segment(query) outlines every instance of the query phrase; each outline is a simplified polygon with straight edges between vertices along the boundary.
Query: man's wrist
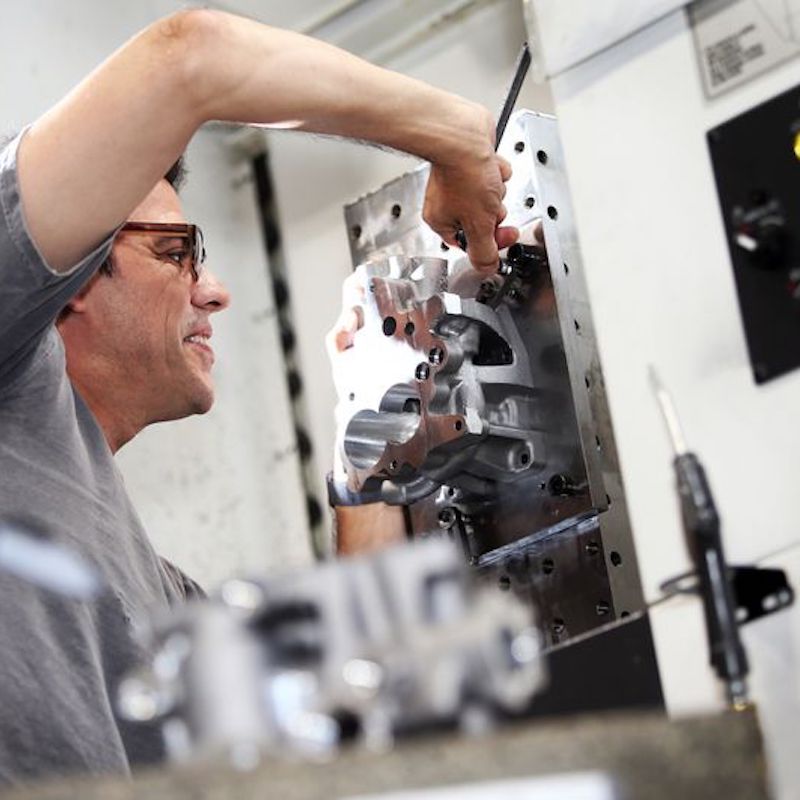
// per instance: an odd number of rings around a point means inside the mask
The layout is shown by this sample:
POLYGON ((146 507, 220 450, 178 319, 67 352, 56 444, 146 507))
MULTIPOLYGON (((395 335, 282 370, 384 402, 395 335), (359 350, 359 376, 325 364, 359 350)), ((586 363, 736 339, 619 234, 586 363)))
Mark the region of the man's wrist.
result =
POLYGON ((349 489, 347 485, 346 480, 342 478, 338 479, 334 476, 333 472, 329 472, 326 477, 326 482, 329 506, 333 508, 358 506, 381 502, 381 495, 380 488, 358 492, 354 492, 349 489))

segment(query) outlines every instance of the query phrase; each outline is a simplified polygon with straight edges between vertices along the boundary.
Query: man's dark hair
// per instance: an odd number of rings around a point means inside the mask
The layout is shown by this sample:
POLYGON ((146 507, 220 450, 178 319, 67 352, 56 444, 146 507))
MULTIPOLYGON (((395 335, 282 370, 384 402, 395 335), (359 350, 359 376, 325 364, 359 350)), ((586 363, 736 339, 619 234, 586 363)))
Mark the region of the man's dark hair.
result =
MULTIPOLYGON (((163 179, 167 181, 177 193, 180 191, 186 181, 187 173, 183 154, 177 160, 164 175, 163 179)), ((113 271, 113 264, 112 255, 111 252, 99 268, 99 271, 108 276, 112 275, 113 271)))
POLYGON ((172 187, 176 192, 180 192, 187 178, 187 171, 183 155, 181 155, 165 174, 164 178, 172 187))

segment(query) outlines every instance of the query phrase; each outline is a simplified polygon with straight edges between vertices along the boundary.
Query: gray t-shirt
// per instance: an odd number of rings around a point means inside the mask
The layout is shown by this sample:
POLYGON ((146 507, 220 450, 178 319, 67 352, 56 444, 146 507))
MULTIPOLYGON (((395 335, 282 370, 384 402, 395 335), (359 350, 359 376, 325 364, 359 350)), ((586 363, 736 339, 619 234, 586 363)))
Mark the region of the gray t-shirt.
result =
POLYGON ((89 279, 110 251, 111 236, 66 275, 50 271, 27 233, 15 170, 19 137, 0 151, 0 520, 73 549, 98 570, 108 588, 97 601, 83 602, 56 596, 0 569, 0 785, 56 774, 79 772, 128 772, 132 764, 151 763, 163 757, 161 735, 155 728, 125 724, 114 718, 115 690, 121 675, 144 657, 132 630, 152 609, 184 599, 192 593, 192 583, 156 555, 126 492, 122 479, 97 421, 67 377, 63 343, 53 324, 61 308, 89 279))

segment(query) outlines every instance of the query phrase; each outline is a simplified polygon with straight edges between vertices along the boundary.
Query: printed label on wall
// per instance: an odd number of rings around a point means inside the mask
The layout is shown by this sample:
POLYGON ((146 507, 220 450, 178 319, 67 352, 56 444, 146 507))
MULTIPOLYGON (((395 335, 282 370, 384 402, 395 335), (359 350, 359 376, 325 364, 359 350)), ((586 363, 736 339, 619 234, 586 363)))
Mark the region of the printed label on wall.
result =
POLYGON ((689 14, 702 73, 705 92, 709 99, 738 85, 800 53, 800 0, 698 0, 689 6, 689 14))

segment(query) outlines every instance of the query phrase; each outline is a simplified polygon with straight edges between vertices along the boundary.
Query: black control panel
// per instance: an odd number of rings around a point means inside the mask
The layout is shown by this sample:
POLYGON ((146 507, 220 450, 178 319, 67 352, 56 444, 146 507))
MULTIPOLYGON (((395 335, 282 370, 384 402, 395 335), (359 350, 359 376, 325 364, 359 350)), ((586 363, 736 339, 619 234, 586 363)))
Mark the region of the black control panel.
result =
POLYGON ((708 139, 754 378, 757 383, 763 383, 800 366, 800 86, 756 107, 708 132, 708 139))

